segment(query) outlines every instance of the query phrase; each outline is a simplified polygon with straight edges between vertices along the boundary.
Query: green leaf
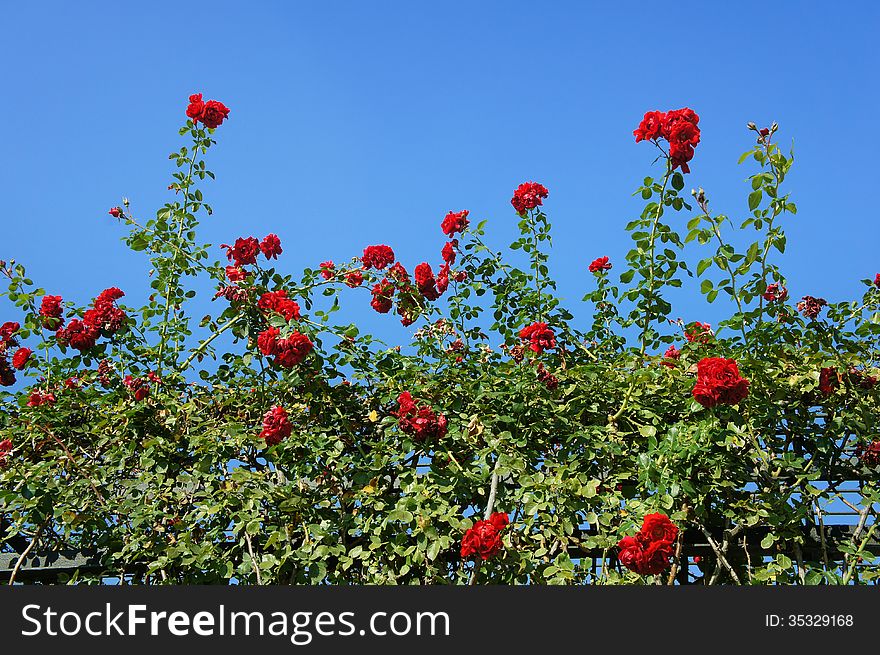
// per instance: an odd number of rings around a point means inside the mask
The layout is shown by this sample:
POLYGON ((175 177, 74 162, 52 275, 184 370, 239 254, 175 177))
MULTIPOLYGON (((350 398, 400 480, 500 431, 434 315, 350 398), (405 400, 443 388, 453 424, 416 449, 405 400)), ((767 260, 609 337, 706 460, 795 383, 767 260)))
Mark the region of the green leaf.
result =
POLYGON ((762 199, 763 195, 762 190, 758 189, 749 194, 748 199, 748 203, 749 209, 753 211, 754 209, 758 207, 762 199))

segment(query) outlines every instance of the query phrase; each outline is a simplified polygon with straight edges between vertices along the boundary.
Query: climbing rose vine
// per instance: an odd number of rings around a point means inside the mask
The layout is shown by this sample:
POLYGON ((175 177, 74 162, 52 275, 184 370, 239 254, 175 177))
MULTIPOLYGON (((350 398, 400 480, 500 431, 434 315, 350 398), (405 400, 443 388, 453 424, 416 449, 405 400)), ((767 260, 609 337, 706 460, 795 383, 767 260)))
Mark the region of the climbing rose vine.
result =
MULTIPOLYGON (((880 494, 880 369, 880 273, 865 271, 841 299, 784 273, 785 229, 798 210, 786 187, 794 156, 777 146, 778 125, 748 127, 746 200, 720 213, 711 206, 697 149, 703 139, 722 142, 690 108, 646 112, 633 134, 654 150, 631 149, 641 211, 619 223, 633 241, 625 256, 577 260, 584 300, 569 307, 557 296, 550 258, 552 195, 541 182, 513 180, 508 188, 488 190, 500 208, 491 221, 519 232, 507 250, 494 241, 485 216, 457 205, 427 208, 417 217, 427 236, 409 259, 374 216, 375 243, 301 256, 299 228, 271 189, 253 197, 255 207, 279 219, 268 235, 249 234, 245 221, 209 204, 209 156, 225 130, 247 130, 225 104, 196 92, 180 105, 182 143, 169 156, 173 168, 165 202, 151 215, 127 198, 95 213, 94 229, 118 232, 128 248, 146 258, 144 285, 121 284, 107 268, 103 285, 82 296, 68 279, 33 281, 7 241, 1 246, 0 387, 0 550, 41 554, 80 551, 99 564, 76 579, 90 584, 121 576, 133 583, 410 584, 832 584, 873 583, 880 577, 872 543, 880 494), (842 504, 842 482, 858 481, 845 498, 858 518, 844 540, 820 539, 824 514, 842 504), (672 306, 672 291, 706 298, 683 315, 672 306), (198 227, 207 219, 227 237, 218 244, 202 243, 198 227), (380 325, 381 338, 366 331, 367 322, 380 325)), ((588 202, 601 186, 588 178, 577 192, 588 202)))

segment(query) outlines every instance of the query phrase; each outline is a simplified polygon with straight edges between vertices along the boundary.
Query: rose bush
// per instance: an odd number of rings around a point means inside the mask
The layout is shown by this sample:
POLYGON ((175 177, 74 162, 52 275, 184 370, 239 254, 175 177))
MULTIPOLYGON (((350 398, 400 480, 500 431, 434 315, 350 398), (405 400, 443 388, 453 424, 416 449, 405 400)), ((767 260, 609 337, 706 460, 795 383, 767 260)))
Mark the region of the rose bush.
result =
POLYGON ((877 376, 880 279, 866 270, 860 299, 832 302, 810 296, 776 262, 787 246, 783 226, 797 208, 782 186, 793 162, 773 141, 778 128, 749 126, 754 143, 740 160, 751 164, 746 217, 738 226, 725 214, 712 213, 704 190, 682 194, 701 137, 698 114, 687 108, 646 114, 634 135, 657 148, 659 173, 638 187, 645 209, 626 226, 634 242, 624 262, 584 258, 583 269, 593 275, 583 300, 593 317, 584 323, 558 300, 548 264, 550 190, 533 180, 516 186, 510 205, 521 234, 509 247, 525 255, 525 270, 486 243, 486 222, 461 209, 437 217, 437 244, 418 263, 400 262, 389 244, 367 245, 362 254, 290 275, 284 234, 233 236, 219 248, 197 241, 197 225, 213 213, 200 185, 214 175, 203 160, 233 113, 222 103, 192 95, 180 133, 191 142, 173 153, 172 199, 146 220, 126 200, 108 213, 128 231, 124 243, 151 258, 150 300, 142 307, 127 306, 124 291, 111 286, 84 305, 29 280, 23 265, 8 258, 0 264, 7 301, 0 318, 0 545, 17 552, 85 551, 98 557, 102 571, 78 573, 74 581, 97 582, 114 575, 138 583, 668 583, 851 583, 877 580, 874 541, 880 444, 877 376), (355 302, 415 326, 410 344, 388 345, 333 316, 339 306, 355 302), (726 301, 730 316, 713 328, 696 316, 673 320, 667 291, 696 279, 707 302, 726 301), (858 523, 846 539, 825 540, 824 513, 836 503, 850 504, 858 523), (199 321, 191 312, 198 275, 214 279, 214 310, 199 321), (842 488, 856 480, 856 497, 842 488))

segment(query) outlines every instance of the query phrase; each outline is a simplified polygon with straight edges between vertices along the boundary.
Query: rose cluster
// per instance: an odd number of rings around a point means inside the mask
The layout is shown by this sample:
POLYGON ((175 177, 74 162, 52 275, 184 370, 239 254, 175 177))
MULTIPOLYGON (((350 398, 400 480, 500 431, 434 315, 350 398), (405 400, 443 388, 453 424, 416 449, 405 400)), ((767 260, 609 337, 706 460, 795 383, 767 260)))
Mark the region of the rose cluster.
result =
POLYGON ((823 308, 828 304, 826 300, 822 298, 817 298, 807 295, 806 295, 797 304, 797 309, 806 317, 810 319, 816 319, 823 308))
POLYGON ((519 185, 515 191, 511 201, 512 205, 518 214, 522 216, 528 211, 536 208, 542 204, 542 201, 548 197, 549 193, 548 189, 539 183, 533 182, 526 182, 519 185))
POLYGON ((460 554, 462 558, 480 557, 484 561, 498 554, 504 546, 501 537, 502 532, 509 524, 509 516, 505 513, 496 512, 491 514, 488 520, 479 520, 469 529, 465 533, 462 539, 460 554))
POLYGON ((203 101, 203 96, 200 92, 189 96, 189 104, 186 110, 186 115, 196 123, 201 122, 207 127, 212 129, 218 127, 228 116, 230 111, 222 102, 214 100, 203 101))
POLYGON ((735 360, 716 357, 702 358, 697 364, 697 381, 692 392, 694 399, 705 407, 712 407, 719 404, 736 405, 748 396, 749 380, 741 377, 735 360))
POLYGON ((856 448, 855 453, 861 465, 871 468, 876 467, 880 464, 880 440, 875 439, 868 445, 859 444, 856 448))
POLYGON ((266 312, 276 313, 284 317, 286 321, 299 320, 301 316, 299 304, 287 296, 286 290, 282 289, 277 291, 263 293, 260 297, 257 304, 258 308, 266 312))
POLYGON ((618 544, 619 551, 619 561, 629 569, 641 575, 659 574, 668 568, 674 552, 674 543, 678 535, 678 529, 666 515, 655 513, 644 516, 642 528, 634 537, 628 536, 623 538, 618 544))
POLYGON ((254 237, 238 237, 233 245, 224 244, 220 245, 227 250, 227 259, 233 263, 233 267, 227 267, 227 276, 234 281, 243 280, 246 274, 240 270, 242 266, 255 264, 260 253, 264 255, 266 259, 276 259, 283 251, 279 237, 274 234, 269 234, 261 241, 254 237))
POLYGON ((415 441, 422 442, 442 439, 447 433, 447 418, 441 413, 435 413, 428 405, 417 405, 409 391, 400 393, 398 400, 399 408, 397 414, 399 427, 404 433, 412 436, 415 441))
MULTIPOLYGON (((73 318, 66 326, 57 328, 56 339, 60 345, 69 346, 81 351, 89 350, 95 346, 98 338, 103 335, 109 337, 121 330, 129 320, 124 311, 116 305, 116 301, 125 295, 120 289, 112 287, 102 291, 94 301, 92 307, 84 313, 82 320, 73 318)), ((63 321, 56 309, 61 304, 57 296, 48 296, 49 302, 44 298, 40 309, 45 325, 46 320, 63 321)))
POLYGON ((762 294, 764 299, 769 302, 781 302, 787 299, 788 295, 787 289, 783 286, 777 283, 772 283, 767 286, 765 292, 762 294))
POLYGON ((668 155, 673 170, 680 167, 683 173, 690 173, 688 162, 694 157, 694 150, 700 141, 699 117, 693 110, 686 108, 666 112, 654 111, 647 112, 638 127, 633 133, 637 143, 643 140, 648 140, 658 143, 658 139, 665 139, 669 145, 668 155))
POLYGON ((308 336, 295 330, 287 337, 281 338, 279 329, 275 327, 270 327, 258 334, 257 345, 260 353, 268 357, 273 357, 274 363, 283 368, 291 369, 304 360, 313 349, 313 345, 308 336))

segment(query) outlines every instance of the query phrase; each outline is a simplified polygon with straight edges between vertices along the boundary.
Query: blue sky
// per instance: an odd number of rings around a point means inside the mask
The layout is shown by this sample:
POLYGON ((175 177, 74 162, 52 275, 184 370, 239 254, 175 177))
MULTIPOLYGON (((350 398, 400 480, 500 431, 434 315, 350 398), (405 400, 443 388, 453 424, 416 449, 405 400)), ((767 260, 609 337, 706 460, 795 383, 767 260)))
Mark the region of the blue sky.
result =
MULTIPOLYGON (((701 115, 702 140, 685 184, 707 189, 714 211, 745 218, 748 168, 735 163, 753 141, 744 124, 780 122, 780 142, 795 142, 797 160, 787 185, 801 211, 788 225, 789 249, 782 265, 794 298, 807 293, 837 301, 862 295, 858 280, 878 273, 876 212, 872 200, 878 169, 873 140, 878 102, 876 33, 880 10, 875 2, 848 2, 846 13, 825 2, 649 3, 560 2, 320 3, 219 1, 205 5, 178 3, 16 3, 5 6, 1 49, 5 95, 0 107, 4 152, 0 168, 3 208, 0 258, 23 261, 39 286, 83 303, 109 285, 120 286, 135 303, 146 293, 146 259, 121 245, 122 229, 105 212, 126 195, 138 216, 150 215, 169 198, 170 152, 184 144, 176 134, 189 93, 200 91, 232 108, 208 162, 218 179, 203 190, 217 213, 203 224, 203 239, 218 245, 241 235, 278 233, 286 247, 280 266, 293 272, 327 259, 346 260, 368 244, 387 242, 409 268, 423 260, 437 262, 442 239, 438 224, 448 210, 468 208, 475 219, 489 218, 490 241, 501 246, 513 239, 516 220, 508 200, 518 182, 534 179, 550 188, 547 208, 556 232, 551 264, 562 294, 585 325, 589 317, 578 301, 593 282, 585 266, 600 254, 621 262, 630 242, 622 227, 639 213, 641 200, 630 196, 645 175, 659 173, 651 146, 633 143, 632 131, 646 110, 691 106, 701 115)), ((406 334, 394 318, 373 315, 364 296, 351 296, 351 315, 392 338, 406 334)), ((705 308, 695 285, 674 313, 689 320, 717 320, 722 307, 705 308)))

